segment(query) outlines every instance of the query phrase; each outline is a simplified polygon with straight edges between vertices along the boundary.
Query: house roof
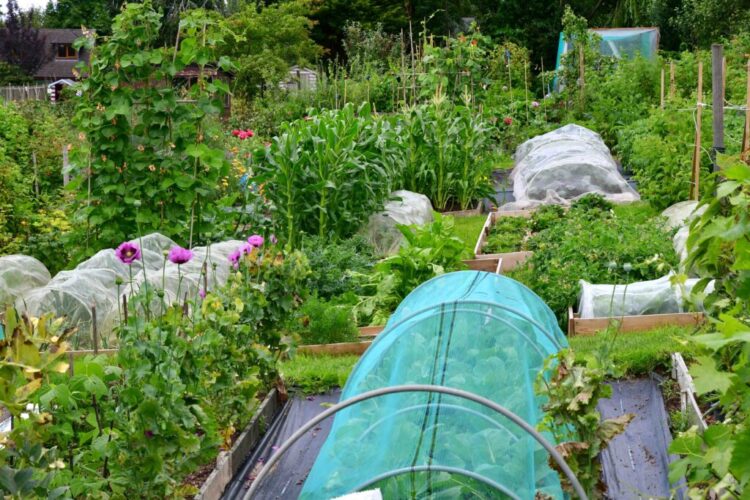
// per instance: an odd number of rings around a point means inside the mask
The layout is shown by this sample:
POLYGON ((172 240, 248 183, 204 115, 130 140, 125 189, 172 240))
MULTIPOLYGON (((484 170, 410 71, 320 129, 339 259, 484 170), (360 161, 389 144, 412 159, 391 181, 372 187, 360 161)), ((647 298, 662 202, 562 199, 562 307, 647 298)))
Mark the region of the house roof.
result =
POLYGON ((45 64, 36 72, 34 76, 41 79, 53 79, 74 78, 73 70, 79 61, 75 59, 70 60, 54 59, 45 64))
POLYGON ((78 38, 83 36, 82 29, 53 29, 43 28, 39 30, 40 36, 46 37, 46 44, 61 44, 73 43, 78 38))

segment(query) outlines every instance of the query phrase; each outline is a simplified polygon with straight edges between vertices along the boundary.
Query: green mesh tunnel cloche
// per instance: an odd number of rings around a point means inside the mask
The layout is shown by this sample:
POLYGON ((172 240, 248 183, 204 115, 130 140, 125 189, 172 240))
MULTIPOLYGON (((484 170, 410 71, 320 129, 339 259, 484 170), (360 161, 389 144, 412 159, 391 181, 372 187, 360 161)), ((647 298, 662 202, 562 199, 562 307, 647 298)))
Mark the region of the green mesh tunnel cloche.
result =
MULTIPOLYGON (((473 402, 449 395, 428 393, 396 393, 368 400, 340 411, 304 485, 300 498, 311 499, 330 498, 365 489, 380 488, 384 498, 510 498, 533 499, 537 491, 562 499, 558 475, 548 466, 548 455, 535 440, 507 418, 473 402)), ((543 401, 534 393, 534 385, 546 358, 568 345, 552 311, 537 295, 516 281, 500 275, 473 271, 462 271, 439 276, 421 285, 405 298, 380 334, 353 369, 341 396, 341 401, 374 389, 409 384, 439 385, 472 392, 502 405, 535 427, 541 418, 543 401)))

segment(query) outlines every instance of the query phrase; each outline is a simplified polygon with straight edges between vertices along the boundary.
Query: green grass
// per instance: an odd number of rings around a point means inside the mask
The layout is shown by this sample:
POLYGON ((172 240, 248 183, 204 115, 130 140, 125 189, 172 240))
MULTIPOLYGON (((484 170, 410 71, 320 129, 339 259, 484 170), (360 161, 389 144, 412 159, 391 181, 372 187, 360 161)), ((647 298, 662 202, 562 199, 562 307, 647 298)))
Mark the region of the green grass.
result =
POLYGON ((465 254, 466 258, 473 258, 473 251, 482 228, 487 218, 487 215, 472 215, 474 216, 455 217, 454 234, 464 242, 466 251, 465 254))
POLYGON ((576 354, 576 358, 582 361, 601 350, 609 349, 611 359, 617 370, 625 376, 632 376, 643 375, 658 369, 668 369, 671 365, 670 355, 674 352, 680 352, 688 359, 695 354, 695 348, 687 342, 687 338, 694 333, 694 328, 677 327, 669 326, 643 332, 613 334, 607 330, 591 336, 577 336, 569 338, 570 346, 576 354))
POLYGON ((280 366, 280 372, 288 386, 297 388, 305 394, 316 394, 323 393, 335 387, 343 387, 351 371, 360 356, 309 356, 300 354, 282 362, 280 366))
MULTIPOLYGON (((627 377, 646 375, 651 371, 669 369, 671 365, 670 355, 674 352, 681 352, 688 360, 696 354, 695 348, 687 342, 687 338, 694 333, 694 328, 672 327, 662 327, 650 331, 629 333, 620 333, 613 339, 613 333, 604 331, 592 336, 577 336, 569 339, 570 346, 574 351, 578 360, 583 361, 604 349, 610 349, 610 358, 615 366, 615 371, 627 377)), ((297 388, 306 395, 322 393, 336 387, 343 387, 359 356, 317 356, 297 355, 281 363, 280 371, 288 386, 297 388)))

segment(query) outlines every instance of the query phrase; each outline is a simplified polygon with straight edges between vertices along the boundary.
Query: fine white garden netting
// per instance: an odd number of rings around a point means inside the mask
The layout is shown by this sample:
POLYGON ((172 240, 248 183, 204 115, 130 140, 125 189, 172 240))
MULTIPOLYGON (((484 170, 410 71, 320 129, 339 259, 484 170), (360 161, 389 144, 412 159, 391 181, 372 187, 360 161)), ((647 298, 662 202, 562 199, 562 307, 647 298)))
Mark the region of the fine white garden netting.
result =
POLYGON ((525 142, 518 147, 514 156, 515 166, 510 176, 512 182, 515 201, 502 206, 500 210, 515 210, 532 208, 544 204, 559 204, 566 205, 578 198, 589 193, 598 193, 612 202, 623 203, 639 200, 639 195, 628 183, 619 172, 617 165, 604 142, 597 133, 575 124, 570 124, 551 132, 533 138, 525 142))
POLYGON ((580 317, 584 319, 606 317, 630 316, 687 312, 691 307, 697 310, 702 310, 702 296, 712 292, 714 285, 711 281, 699 298, 691 296, 692 289, 699 280, 695 279, 688 279, 683 283, 674 283, 673 274, 655 280, 639 282, 623 285, 601 284, 592 284, 584 280, 579 281, 581 292, 578 309, 580 317))
POLYGON ((400 190, 391 193, 392 200, 386 203, 383 211, 370 216, 369 220, 363 231, 363 235, 372 246, 378 255, 391 255, 397 252, 404 238, 402 233, 398 230, 397 225, 423 225, 433 221, 433 208, 429 198, 425 195, 404 190, 400 190))
POLYGON ((688 257, 688 253, 686 245, 689 234, 689 227, 694 219, 701 216, 707 208, 707 204, 699 207, 697 201, 683 201, 675 204, 664 210, 661 215, 667 218, 667 224, 670 229, 678 229, 673 237, 673 247, 679 258, 681 266, 688 257))
POLYGON ((43 286, 50 281, 51 275, 43 263, 33 257, 22 255, 8 255, 0 257, 0 310, 4 309, 6 305, 13 304, 16 298, 31 289, 43 286))
POLYGON ((243 241, 231 240, 193 248, 193 259, 179 267, 167 260, 166 253, 177 244, 168 237, 154 233, 132 241, 141 248, 141 259, 135 261, 129 266, 118 259, 113 249, 101 250, 72 270, 59 272, 52 280, 42 264, 31 257, 11 256, 0 258, 0 303, 3 291, 10 290, 9 295, 19 311, 33 317, 49 313, 65 318, 66 325, 77 329, 70 341, 75 349, 90 349, 93 345, 93 332, 96 325, 100 348, 116 347, 113 328, 122 316, 122 299, 131 297, 147 286, 156 292, 150 305, 152 313, 159 314, 164 307, 196 297, 201 289, 213 290, 226 284, 231 272, 230 254, 243 245, 243 241), (7 274, 14 287, 2 287, 2 281, 7 274))

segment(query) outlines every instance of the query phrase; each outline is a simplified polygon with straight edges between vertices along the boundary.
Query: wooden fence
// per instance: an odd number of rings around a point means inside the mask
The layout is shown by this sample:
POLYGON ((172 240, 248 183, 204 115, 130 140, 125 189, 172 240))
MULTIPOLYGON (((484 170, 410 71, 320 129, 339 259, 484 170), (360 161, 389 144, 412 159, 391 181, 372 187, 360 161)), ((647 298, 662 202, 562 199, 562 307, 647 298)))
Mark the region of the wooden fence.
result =
POLYGON ((0 98, 6 101, 44 100, 48 99, 47 89, 47 85, 36 85, 34 86, 8 86, 0 87, 0 98))

